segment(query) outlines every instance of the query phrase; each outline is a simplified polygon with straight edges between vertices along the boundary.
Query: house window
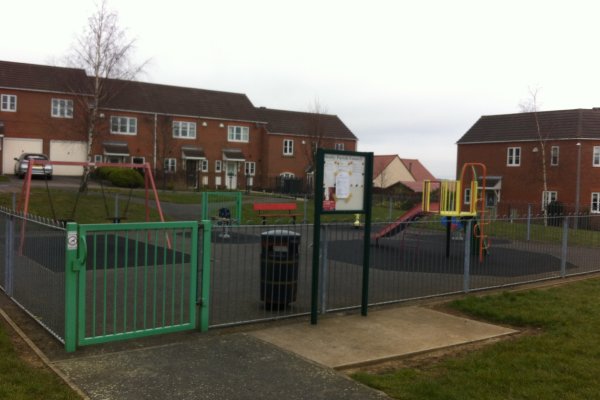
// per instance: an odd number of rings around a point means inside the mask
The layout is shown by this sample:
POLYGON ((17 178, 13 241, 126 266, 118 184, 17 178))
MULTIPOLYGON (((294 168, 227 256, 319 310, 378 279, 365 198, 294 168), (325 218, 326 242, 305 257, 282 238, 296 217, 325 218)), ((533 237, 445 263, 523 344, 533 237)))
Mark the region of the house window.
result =
POLYGON ((221 173, 222 171, 222 161, 220 160, 216 160, 215 163, 215 172, 217 173, 221 173))
POLYGON ((248 127, 240 126, 228 126, 228 141, 233 142, 249 142, 249 129, 248 127))
POLYGON ((293 150, 294 144, 293 140, 289 139, 284 139, 283 144, 283 155, 285 155, 289 156, 293 155, 293 150))
POLYGON ((209 165, 208 160, 204 159, 202 161, 201 159, 201 164, 200 168, 202 172, 208 172, 209 168, 209 165))
POLYGON ((546 209, 547 205, 552 202, 557 200, 557 192, 555 191, 543 191, 542 198, 542 209, 546 209))
POLYGON ((133 135, 137 135, 137 119, 132 117, 112 116, 111 119, 111 133, 116 134, 133 135))
POLYGON ((166 158, 164 161, 164 168, 165 172, 176 172, 176 168, 177 160, 174 158, 166 158))
POLYGON ((289 172, 284 172, 280 174, 280 177, 285 180, 286 179, 292 179, 296 176, 293 173, 289 172))
POLYGON ((471 189, 469 188, 465 188, 464 191, 464 204, 470 204, 471 202, 471 189))
POLYGON ((178 121, 173 121, 173 138, 181 138, 192 139, 196 138, 196 123, 192 122, 178 121))
POLYGON ((145 157, 137 156, 132 156, 131 159, 131 163, 134 164, 144 164, 145 162, 145 157))
POLYGON ((0 104, 1 104, 0 109, 2 111, 16 112, 17 108, 17 96, 15 95, 11 95, 3 94, 1 95, 0 104))
POLYGON ((335 150, 344 150, 344 143, 335 143, 335 150))
POLYGON ((594 146, 593 149, 593 166, 595 167, 599 167, 600 165, 600 146, 594 146))
POLYGON ((558 166, 559 164, 559 146, 552 146, 551 149, 551 166, 558 166))
POLYGON ((591 213, 600 213, 600 192, 593 192, 591 198, 591 213))
POLYGON ((520 158, 521 148, 519 147, 509 147, 507 150, 507 165, 510 166, 520 166, 520 158))
POLYGON ((99 163, 103 162, 103 155, 97 154, 95 154, 94 157, 94 161, 95 163, 99 163))
POLYGON ((245 162, 245 175, 248 176, 254 176, 255 174, 256 163, 254 162, 245 162))
POLYGON ((53 98, 51 101, 51 116, 58 118, 73 118, 73 100, 63 99, 57 99, 53 98))

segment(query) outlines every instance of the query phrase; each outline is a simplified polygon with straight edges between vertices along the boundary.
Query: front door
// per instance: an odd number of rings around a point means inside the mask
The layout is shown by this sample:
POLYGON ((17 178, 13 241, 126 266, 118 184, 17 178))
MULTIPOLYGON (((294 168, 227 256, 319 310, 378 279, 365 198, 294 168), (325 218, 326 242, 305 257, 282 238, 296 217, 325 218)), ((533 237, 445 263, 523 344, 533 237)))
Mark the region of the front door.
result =
POLYGON ((186 162, 186 182, 188 187, 193 188, 198 188, 199 160, 191 160, 187 159, 186 162))
POLYGON ((226 178, 225 176, 226 182, 226 188, 231 190, 236 189, 237 189, 237 162, 231 161, 227 161, 226 164, 226 178))

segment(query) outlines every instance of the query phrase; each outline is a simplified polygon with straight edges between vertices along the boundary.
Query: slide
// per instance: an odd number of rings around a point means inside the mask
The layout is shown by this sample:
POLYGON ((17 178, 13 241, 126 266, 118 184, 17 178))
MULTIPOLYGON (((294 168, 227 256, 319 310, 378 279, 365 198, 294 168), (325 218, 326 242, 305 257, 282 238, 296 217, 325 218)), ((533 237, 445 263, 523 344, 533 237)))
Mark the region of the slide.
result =
POLYGON ((423 217, 427 213, 422 210, 422 204, 417 204, 401 216, 395 221, 389 225, 386 226, 378 232, 373 235, 373 237, 377 243, 380 238, 393 236, 401 232, 410 225, 410 223, 415 221, 423 217))

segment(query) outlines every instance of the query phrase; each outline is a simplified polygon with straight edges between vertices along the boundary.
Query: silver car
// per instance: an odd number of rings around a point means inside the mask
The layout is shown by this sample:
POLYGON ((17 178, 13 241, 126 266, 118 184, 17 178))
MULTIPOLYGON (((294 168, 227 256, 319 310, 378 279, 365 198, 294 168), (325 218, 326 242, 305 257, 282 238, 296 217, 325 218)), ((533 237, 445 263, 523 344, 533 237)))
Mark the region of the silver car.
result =
MULTIPOLYGON (((19 157, 13 159, 16 161, 14 169, 14 172, 16 176, 22 179, 27 173, 28 168, 29 164, 29 160, 49 160, 47 156, 43 154, 31 153, 22 153, 19 157)), ((44 165, 35 165, 34 163, 32 170, 32 175, 44 176, 48 179, 52 179, 52 175, 53 171, 52 165, 48 164, 44 165)))

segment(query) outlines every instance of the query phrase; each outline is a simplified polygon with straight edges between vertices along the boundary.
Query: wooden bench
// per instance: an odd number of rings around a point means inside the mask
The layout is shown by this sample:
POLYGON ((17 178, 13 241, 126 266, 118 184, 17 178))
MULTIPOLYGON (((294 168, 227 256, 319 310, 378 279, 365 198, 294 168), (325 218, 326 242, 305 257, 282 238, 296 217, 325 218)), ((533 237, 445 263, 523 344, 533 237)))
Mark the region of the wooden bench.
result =
POLYGON ((262 219, 262 224, 265 225, 267 218, 291 218, 294 225, 296 222, 296 217, 302 215, 291 212, 297 210, 297 203, 253 203, 253 209, 262 219), (283 212, 287 210, 287 213, 283 212))

